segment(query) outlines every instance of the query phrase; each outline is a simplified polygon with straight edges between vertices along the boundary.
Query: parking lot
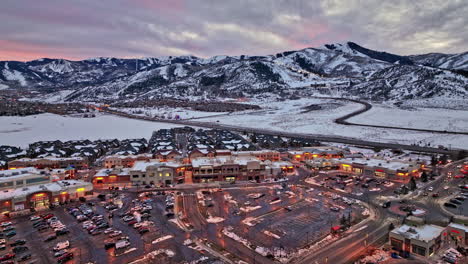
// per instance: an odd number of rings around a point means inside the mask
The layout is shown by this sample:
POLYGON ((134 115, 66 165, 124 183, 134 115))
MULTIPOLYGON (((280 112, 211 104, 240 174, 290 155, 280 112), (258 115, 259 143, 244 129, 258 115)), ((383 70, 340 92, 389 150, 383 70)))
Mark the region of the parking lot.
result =
POLYGON ((283 248, 287 250, 294 250, 320 239, 329 234, 332 227, 341 225, 340 221, 342 216, 351 217, 353 223, 362 220, 365 208, 352 199, 348 199, 338 195, 326 192, 294 186, 273 185, 269 187, 243 189, 232 189, 220 191, 214 191, 210 193, 205 191, 203 199, 207 201, 203 211, 206 217, 222 217, 224 226, 232 226, 235 231, 256 245, 268 248, 283 248), (224 201, 221 205, 218 201, 224 201))
POLYGON ((373 194, 377 193, 382 194, 388 194, 393 193, 396 188, 401 185, 388 180, 375 178, 376 177, 366 177, 354 175, 353 174, 335 171, 325 173, 321 173, 315 177, 311 178, 309 181, 312 183, 329 188, 345 192, 359 196, 363 195, 368 193, 373 194))
POLYGON ((165 215, 166 209, 166 195, 140 195, 128 193, 112 197, 108 195, 103 199, 65 205, 43 214, 38 214, 16 218, 9 223, 5 222, 3 235, 5 240, 3 244, 1 255, 5 261, 9 258, 13 261, 18 261, 25 255, 30 255, 26 263, 128 263, 142 259, 142 262, 156 258, 163 263, 173 262, 194 261, 212 258, 208 254, 186 239, 191 237, 182 230, 165 215), (4 237, 13 231, 11 238, 4 237), (7 254, 17 251, 14 257, 7 254), (19 245, 14 246, 15 240, 19 245))

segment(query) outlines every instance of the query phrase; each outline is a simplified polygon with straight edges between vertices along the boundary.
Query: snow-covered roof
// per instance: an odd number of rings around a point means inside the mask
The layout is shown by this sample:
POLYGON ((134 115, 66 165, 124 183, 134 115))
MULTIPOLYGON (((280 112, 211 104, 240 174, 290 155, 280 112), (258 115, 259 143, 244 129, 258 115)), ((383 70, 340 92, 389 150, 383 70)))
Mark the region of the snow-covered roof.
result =
POLYGON ((85 188, 86 191, 89 191, 93 189, 93 185, 91 183, 82 181, 72 180, 63 180, 65 181, 60 181, 43 184, 34 185, 21 188, 3 190, 0 194, 0 200, 9 200, 15 198, 15 199, 29 195, 38 192, 45 191, 49 191, 54 193, 61 192, 76 192, 76 189, 81 188, 85 188))
POLYGON ((40 173, 39 170, 33 167, 25 167, 27 168, 22 168, 6 170, 0 171, 0 177, 11 177, 22 176, 30 174, 38 174, 40 173))
MULTIPOLYGON (((44 160, 59 161, 74 161, 79 160, 83 161, 85 159, 81 157, 75 157, 71 158, 63 157, 45 156, 41 158, 25 158, 17 159, 14 161, 28 162, 32 162, 40 160, 44 160)), ((46 154, 49 155, 51 154, 46 154)))
POLYGON ((148 162, 144 161, 136 161, 134 165, 130 170, 133 171, 146 171, 148 166, 165 167, 173 167, 175 168, 183 166, 181 163, 173 161, 162 162, 156 161, 152 161, 148 162))
POLYGON ((120 169, 102 169, 98 171, 97 172, 94 176, 95 177, 106 177, 110 175, 115 175, 122 176, 129 175, 130 168, 124 168, 120 169))
POLYGON ((338 163, 352 164, 355 163, 364 165, 372 167, 379 167, 388 169, 393 170, 403 170, 416 169, 417 167, 415 163, 414 163, 399 161, 390 160, 376 159, 354 158, 342 158, 338 159, 333 160, 338 163))
POLYGON ((252 162, 253 161, 261 163, 256 157, 250 156, 232 157, 234 156, 220 156, 213 158, 205 157, 201 157, 193 159, 192 160, 192 167, 211 166, 217 166, 230 164, 247 165, 248 162, 252 162))
POLYGON ((451 223, 447 226, 450 227, 455 228, 460 230, 464 230, 464 232, 468 233, 468 226, 466 225, 464 225, 456 223, 451 223))
POLYGON ((428 242, 436 238, 441 235, 445 228, 440 226, 432 225, 411 226, 407 225, 403 225, 391 231, 391 233, 397 234, 409 239, 414 239, 416 240, 428 242))

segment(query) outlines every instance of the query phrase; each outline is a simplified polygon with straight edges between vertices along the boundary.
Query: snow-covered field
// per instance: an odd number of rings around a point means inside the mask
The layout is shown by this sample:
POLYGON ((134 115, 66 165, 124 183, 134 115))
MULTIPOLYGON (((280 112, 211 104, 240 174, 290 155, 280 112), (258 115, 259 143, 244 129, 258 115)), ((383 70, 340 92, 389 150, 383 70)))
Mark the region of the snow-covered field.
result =
POLYGON ((157 116, 171 119, 175 119, 176 115, 178 115, 180 119, 189 119, 203 117, 216 116, 220 115, 227 114, 227 112, 212 112, 198 111, 182 108, 172 108, 168 107, 152 108, 142 107, 140 108, 111 108, 113 109, 124 112, 141 116, 149 116, 153 117, 157 116))
POLYGON ((372 109, 364 113, 354 117, 347 121, 362 124, 393 126, 426 129, 455 131, 468 132, 468 111, 443 109, 425 108, 403 109, 382 105, 373 105, 372 109))
POLYGON ((99 115, 94 118, 79 118, 49 114, 36 115, 23 117, 11 116, 4 116, 0 117, 0 145, 9 145, 25 147, 29 144, 36 141, 61 140, 71 140, 88 139, 92 140, 103 139, 111 139, 115 138, 119 139, 132 138, 150 138, 153 131, 159 129, 177 127, 177 125, 124 118, 108 115, 99 115))
MULTIPOLYGON (((262 112, 242 113, 237 113, 227 116, 212 118, 201 118, 200 121, 214 121, 219 120, 220 123, 231 125, 260 128, 274 130, 312 134, 325 135, 332 135, 355 138, 372 141, 409 144, 417 144, 424 145, 430 143, 431 146, 443 145, 448 147, 468 149, 468 136, 462 135, 452 135, 436 134, 421 132, 353 126, 347 126, 335 124, 333 120, 362 107, 360 104, 337 101, 326 99, 313 99, 306 98, 298 100, 265 103, 259 104, 263 109, 270 109, 262 112), (305 112, 304 107, 312 104, 316 104, 323 105, 323 109, 305 112)), ((423 119, 425 115, 428 121, 418 120, 419 125, 425 122, 436 122, 431 128, 436 128, 438 123, 454 127, 463 128, 466 118, 461 118, 464 111, 428 109, 432 113, 440 111, 439 115, 422 114, 426 109, 418 110, 420 114, 419 119, 423 119), (456 116, 451 117, 451 121, 447 121, 451 112, 456 116)), ((398 117, 390 110, 387 117, 398 121, 398 117)), ((403 116, 402 119, 407 124, 412 117, 403 116)), ((466 125, 464 131, 468 130, 466 125)), ((439 129, 445 129, 441 126, 439 129)), ((384 111, 380 115, 384 115, 384 111)))

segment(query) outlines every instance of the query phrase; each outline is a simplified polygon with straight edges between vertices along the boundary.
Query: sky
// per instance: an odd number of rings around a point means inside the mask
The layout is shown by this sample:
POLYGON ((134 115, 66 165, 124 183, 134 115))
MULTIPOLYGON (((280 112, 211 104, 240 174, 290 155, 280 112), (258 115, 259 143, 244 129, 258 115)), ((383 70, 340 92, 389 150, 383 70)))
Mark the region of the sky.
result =
POLYGON ((310 47, 318 47, 324 44, 351 41, 372 49, 406 55, 434 52, 453 53, 468 51, 468 1, 464 0, 360 0, 166 0, 43 0, 39 1, 15 0, 2 0, 0 8, 0 60, 15 60, 24 61, 47 57, 76 60, 94 57, 112 57, 127 58, 190 55, 205 57, 217 55, 266 55, 288 50, 294 50, 310 47))

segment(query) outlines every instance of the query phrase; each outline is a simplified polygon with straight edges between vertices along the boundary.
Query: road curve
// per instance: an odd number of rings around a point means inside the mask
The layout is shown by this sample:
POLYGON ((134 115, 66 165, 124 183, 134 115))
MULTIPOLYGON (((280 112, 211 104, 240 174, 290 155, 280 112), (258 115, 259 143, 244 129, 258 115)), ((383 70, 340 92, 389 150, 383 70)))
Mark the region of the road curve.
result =
POLYGON ((423 132, 434 133, 447 134, 464 135, 468 135, 468 132, 449 131, 445 130, 440 130, 422 129, 405 127, 387 126, 379 125, 363 124, 346 121, 349 119, 356 116, 368 111, 372 108, 371 104, 367 102, 353 99, 326 97, 322 97, 325 99, 332 99, 352 102, 363 105, 363 108, 359 109, 341 117, 334 120, 334 122, 341 125, 354 126, 369 127, 389 129, 395 129, 411 131, 423 132))
POLYGON ((254 133, 285 137, 294 138, 302 138, 326 142, 331 142, 378 148, 383 148, 400 149, 428 153, 445 154, 456 157, 460 154, 461 149, 454 149, 450 150, 412 145, 408 145, 396 143, 390 143, 369 141, 346 137, 315 134, 297 133, 274 130, 229 125, 211 122, 192 121, 182 120, 171 120, 142 116, 138 116, 118 111, 107 109, 100 109, 105 113, 117 115, 123 117, 163 123, 167 123, 190 126, 200 127, 214 129, 222 129, 240 132, 254 133))

